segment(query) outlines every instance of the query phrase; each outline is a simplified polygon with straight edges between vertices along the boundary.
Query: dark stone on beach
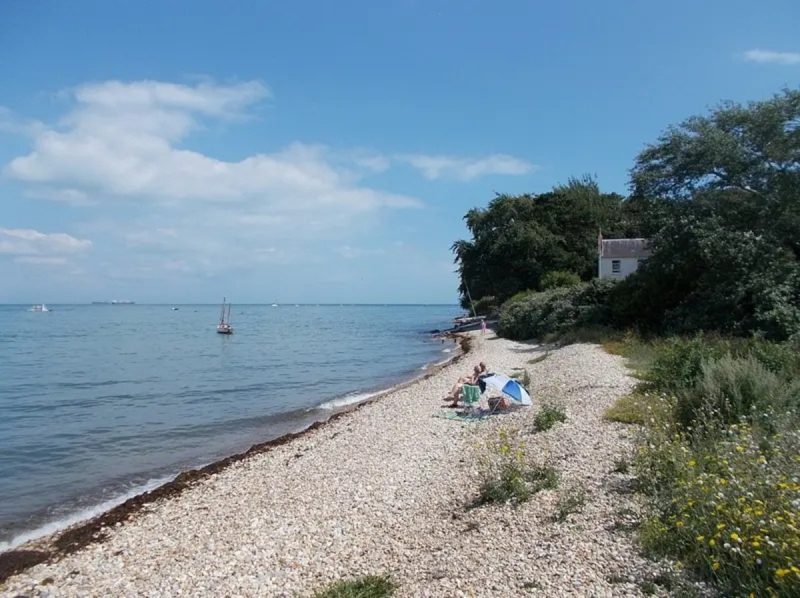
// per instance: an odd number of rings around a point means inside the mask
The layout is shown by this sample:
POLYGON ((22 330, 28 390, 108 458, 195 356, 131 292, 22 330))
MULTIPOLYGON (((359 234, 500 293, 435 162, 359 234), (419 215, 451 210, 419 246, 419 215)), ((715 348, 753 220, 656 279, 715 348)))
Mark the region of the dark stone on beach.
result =
POLYGON ((13 575, 33 566, 41 563, 45 561, 50 557, 50 553, 38 550, 13 550, 0 553, 0 583, 13 575))

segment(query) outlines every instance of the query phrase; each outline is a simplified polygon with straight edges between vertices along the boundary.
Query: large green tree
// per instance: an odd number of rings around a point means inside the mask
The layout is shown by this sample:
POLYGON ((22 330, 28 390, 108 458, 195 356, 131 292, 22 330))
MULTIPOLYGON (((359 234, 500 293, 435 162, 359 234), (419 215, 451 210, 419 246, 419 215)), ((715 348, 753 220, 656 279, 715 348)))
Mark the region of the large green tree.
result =
POLYGON ((691 117, 679 125, 668 129, 655 144, 648 146, 637 158, 631 177, 634 198, 697 202, 722 217, 728 225, 743 230, 762 231, 798 255, 800 249, 800 90, 786 90, 770 99, 745 105, 726 102, 706 116, 691 117))
POLYGON ((631 173, 634 200, 648 205, 653 254, 643 268, 617 288, 614 302, 623 321, 639 323, 651 328, 681 331, 720 330, 737 333, 759 332, 778 339, 800 333, 800 103, 800 92, 787 90, 769 100, 745 105, 725 103, 706 116, 695 116, 667 130, 657 143, 646 148, 638 157, 631 173))
POLYGON ((601 193, 596 182, 589 177, 569 181, 544 194, 515 196, 499 195, 485 208, 474 208, 463 217, 473 239, 456 241, 452 247, 461 277, 460 291, 464 308, 469 306, 469 295, 474 301, 491 295, 499 303, 520 291, 538 288, 541 277, 549 271, 572 271, 585 280, 591 278, 596 270, 598 232, 602 230, 607 236, 628 234, 635 225, 622 209, 623 197, 613 193, 601 193))

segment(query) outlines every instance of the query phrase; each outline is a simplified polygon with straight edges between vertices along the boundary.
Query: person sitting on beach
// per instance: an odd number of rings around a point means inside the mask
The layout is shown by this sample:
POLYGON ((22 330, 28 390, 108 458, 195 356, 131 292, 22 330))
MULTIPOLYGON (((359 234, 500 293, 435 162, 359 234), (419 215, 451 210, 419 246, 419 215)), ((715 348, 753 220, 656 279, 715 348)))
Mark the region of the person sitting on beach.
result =
POLYGON ((481 393, 484 393, 486 389, 486 384, 484 380, 487 377, 493 375, 487 368, 485 362, 480 362, 479 365, 480 372, 477 377, 476 382, 480 389, 481 393))
POLYGON ((452 404, 449 406, 454 408, 458 406, 458 401, 463 385, 468 384, 474 385, 478 383, 481 372, 480 365, 474 366, 472 375, 461 377, 452 388, 450 392, 445 398, 445 400, 451 400, 452 404))

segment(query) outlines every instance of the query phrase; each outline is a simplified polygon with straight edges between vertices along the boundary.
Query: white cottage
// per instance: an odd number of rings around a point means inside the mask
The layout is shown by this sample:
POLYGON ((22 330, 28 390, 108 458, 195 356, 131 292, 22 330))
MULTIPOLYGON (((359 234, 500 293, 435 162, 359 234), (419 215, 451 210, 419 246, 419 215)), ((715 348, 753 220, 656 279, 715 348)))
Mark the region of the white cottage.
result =
POLYGON ((647 246, 647 240, 642 238, 622 239, 605 239, 599 238, 598 274, 599 278, 623 279, 632 273, 637 269, 640 262, 649 257, 650 252, 647 246))

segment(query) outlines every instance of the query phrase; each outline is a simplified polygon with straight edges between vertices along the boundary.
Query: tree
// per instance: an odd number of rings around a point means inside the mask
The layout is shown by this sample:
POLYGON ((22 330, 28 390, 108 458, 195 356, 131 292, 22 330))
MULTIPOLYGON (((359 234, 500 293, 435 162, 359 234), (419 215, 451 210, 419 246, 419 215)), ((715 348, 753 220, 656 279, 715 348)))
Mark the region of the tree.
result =
POLYGON ((652 198, 676 201, 701 201, 712 211, 725 213, 728 222, 738 228, 764 232, 775 241, 788 248, 797 256, 800 252, 800 90, 786 90, 770 99, 745 106, 725 102, 708 116, 694 116, 675 127, 671 127, 659 138, 658 143, 648 146, 637 158, 631 177, 634 198, 652 198))
POLYGON ((787 90, 769 100, 744 106, 727 102, 707 116, 695 116, 672 128, 639 155, 631 172, 633 199, 651 208, 647 227, 652 231, 651 246, 653 254, 639 271, 615 290, 615 304, 619 319, 652 328, 677 331, 716 330, 744 334, 759 332, 778 340, 800 332, 800 115, 800 92, 787 90))
POLYGON ((543 274, 555 270, 574 272, 584 281, 595 275, 597 255, 597 236, 601 228, 606 235, 622 234, 631 228, 632 219, 625 215, 622 195, 601 193, 596 182, 589 177, 569 180, 567 184, 555 187, 552 191, 538 195, 498 195, 485 208, 474 208, 465 215, 464 220, 472 236, 472 240, 458 240, 452 245, 461 280, 459 288, 462 306, 469 307, 468 293, 475 301, 485 296, 493 296, 499 304, 520 291, 537 288, 543 274))

